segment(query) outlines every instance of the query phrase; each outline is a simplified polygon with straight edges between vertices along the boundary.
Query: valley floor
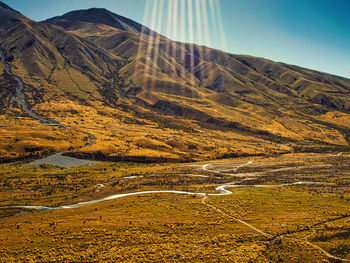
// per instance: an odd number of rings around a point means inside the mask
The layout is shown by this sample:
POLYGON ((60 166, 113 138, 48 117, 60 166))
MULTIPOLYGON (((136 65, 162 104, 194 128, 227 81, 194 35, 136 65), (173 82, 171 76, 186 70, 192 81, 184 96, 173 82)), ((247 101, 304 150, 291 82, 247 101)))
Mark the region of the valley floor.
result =
POLYGON ((203 163, 177 164, 144 164, 99 162, 91 166, 77 167, 70 169, 46 165, 14 164, 0 166, 0 262, 196 262, 350 262, 350 156, 344 153, 334 154, 291 154, 274 157, 239 158, 203 163))

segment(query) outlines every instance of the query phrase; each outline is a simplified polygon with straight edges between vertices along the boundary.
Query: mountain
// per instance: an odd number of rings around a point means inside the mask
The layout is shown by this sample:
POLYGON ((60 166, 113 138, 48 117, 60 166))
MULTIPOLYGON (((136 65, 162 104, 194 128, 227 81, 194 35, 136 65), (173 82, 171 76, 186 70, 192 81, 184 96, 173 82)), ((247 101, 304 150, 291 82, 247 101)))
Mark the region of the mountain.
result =
MULTIPOLYGON (((113 54, 129 59, 133 59, 142 64, 147 64, 142 61, 147 54, 153 62, 172 63, 175 58, 175 67, 169 71, 172 65, 167 64, 157 68, 153 64, 151 69, 159 72, 168 70, 167 75, 172 71, 183 71, 182 75, 178 73, 171 79, 178 77, 177 82, 183 79, 183 75, 191 79, 194 75, 206 88, 210 87, 215 89, 218 83, 224 84, 229 89, 242 87, 245 91, 254 92, 254 88, 250 85, 245 85, 250 81, 259 83, 269 89, 274 93, 280 93, 304 98, 318 104, 326 105, 341 110, 350 110, 349 98, 337 95, 349 92, 349 80, 323 73, 281 63, 277 63, 264 59, 247 56, 237 56, 204 47, 173 42, 161 36, 153 38, 148 38, 128 33, 126 32, 142 32, 142 26, 138 24, 138 30, 134 31, 124 29, 117 23, 112 23, 109 18, 118 16, 104 9, 88 9, 90 10, 74 11, 62 16, 47 20, 45 22, 61 26, 72 33, 80 36, 113 54), (109 25, 123 31, 114 31, 104 27, 92 29, 91 26, 80 24, 84 22, 102 25, 109 25), (227 68, 230 76, 224 76, 225 72, 219 66, 227 68), (205 75, 201 74, 207 69, 215 69, 205 75), (243 81, 237 77, 248 78, 243 81), (152 56, 157 56, 156 62, 152 56), (191 60, 196 63, 190 65, 191 60), (151 45, 151 51, 147 52, 151 45), (64 26, 61 21, 64 21, 64 26)), ((130 25, 134 23, 127 19, 119 17, 130 25)), ((143 65, 144 71, 148 71, 147 65, 143 65)), ((127 73, 132 76, 132 71, 127 73)))
POLYGON ((107 82, 105 72, 112 72, 118 70, 121 62, 119 58, 109 54, 91 43, 84 41, 76 35, 72 35, 61 29, 48 24, 40 23, 30 20, 12 11, 8 12, 4 11, 8 13, 8 19, 0 24, 2 31, 1 37, 2 39, 1 49, 5 52, 7 61, 14 66, 13 71, 22 71, 18 73, 26 84, 34 93, 27 95, 32 97, 32 100, 42 100, 46 98, 33 94, 40 89, 49 89, 44 96, 57 96, 67 94, 81 98, 88 95, 96 98, 104 99, 102 86, 107 82))
POLYGON ((157 34, 157 33, 142 25, 136 22, 124 17, 111 12, 103 8, 90 8, 92 9, 73 11, 68 13, 62 16, 58 16, 44 21, 43 22, 57 25, 65 29, 80 28, 87 25, 83 23, 100 24, 105 25, 125 31, 130 32, 141 33, 146 35, 157 34))
MULTIPOLYGON (((11 98, 16 95, 16 76, 22 80, 24 85, 23 94, 28 107, 41 116, 58 121, 68 129, 64 132, 67 138, 79 138, 79 131, 92 133, 96 138, 94 145, 81 149, 72 142, 73 148, 70 155, 111 160, 162 161, 184 161, 252 155, 274 154, 297 151, 338 151, 347 149, 350 131, 350 80, 340 77, 295 66, 246 55, 234 55, 206 47, 172 41, 133 21, 103 9, 92 9, 76 11, 41 22, 33 21, 2 4, 0 10, 7 18, 0 21, 0 47, 4 56, 0 80, 2 102, 0 124, 7 128, 14 119, 21 124, 34 125, 28 115, 11 98), (4 68, 7 64, 13 74, 7 74, 4 68)), ((16 157, 29 154, 23 150, 25 146, 16 148, 12 145, 16 134, 8 128, 2 148, 12 147, 16 157)), ((30 140, 46 151, 56 151, 56 147, 47 148, 43 142, 32 136, 30 140)))

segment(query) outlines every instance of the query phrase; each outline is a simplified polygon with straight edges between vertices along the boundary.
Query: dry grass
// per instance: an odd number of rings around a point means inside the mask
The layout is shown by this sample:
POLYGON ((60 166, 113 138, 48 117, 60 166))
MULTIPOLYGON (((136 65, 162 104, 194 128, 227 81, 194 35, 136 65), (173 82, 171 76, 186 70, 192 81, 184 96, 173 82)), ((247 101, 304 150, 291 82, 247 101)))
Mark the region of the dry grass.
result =
MULTIPOLYGON (((348 188, 350 159, 346 156, 315 155, 300 154, 269 158, 256 157, 250 165, 239 168, 233 173, 260 172, 252 179, 250 174, 239 178, 213 172, 200 170, 201 164, 179 166, 175 164, 161 165, 118 163, 101 163, 92 167, 83 167, 70 170, 51 167, 1 166, 1 205, 20 204, 54 206, 90 200, 116 193, 151 190, 163 190, 167 189, 193 191, 201 187, 199 191, 213 192, 216 186, 225 182, 236 183, 251 178, 245 183, 258 184, 275 184, 298 181, 312 181, 333 182, 337 185, 302 185, 279 188, 234 188, 233 194, 219 197, 209 196, 203 204, 201 196, 165 194, 155 194, 127 197, 72 209, 39 212, 4 218, 0 223, 0 259, 9 262, 23 261, 46 262, 96 262, 107 261, 139 262, 183 261, 198 262, 202 261, 211 262, 333 262, 323 252, 305 242, 305 238, 335 256, 350 259, 348 236, 350 192, 348 188), (234 219, 240 219, 272 236, 265 236, 234 219), (190 177, 187 173, 208 175, 208 177, 190 177), (205 204, 210 204, 224 211, 225 215, 205 204), (272 237, 281 234, 287 235, 272 242, 272 237), (96 185, 106 182, 112 182, 101 189, 96 185), (120 180, 127 176, 144 176, 125 180, 120 180), (281 168, 292 168, 279 172, 271 172, 281 168)), ((214 171, 228 170, 245 163, 250 159, 240 158, 211 163, 210 169, 214 171)), ((19 213, 18 209, 1 210, 3 217, 19 213)))
POLYGON ((49 153, 62 151, 72 147, 77 147, 85 145, 84 140, 86 136, 69 128, 64 130, 54 127, 49 127, 27 118, 4 118, 3 115, 0 119, 0 158, 4 161, 9 161, 27 157, 40 157, 49 153))

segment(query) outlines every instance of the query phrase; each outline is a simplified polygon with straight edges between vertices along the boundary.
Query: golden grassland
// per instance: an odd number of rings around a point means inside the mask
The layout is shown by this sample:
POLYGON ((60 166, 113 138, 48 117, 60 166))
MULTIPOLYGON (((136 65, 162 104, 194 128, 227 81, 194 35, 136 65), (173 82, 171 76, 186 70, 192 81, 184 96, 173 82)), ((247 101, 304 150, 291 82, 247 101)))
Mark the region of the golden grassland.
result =
POLYGON ((0 116, 0 160, 5 161, 9 161, 29 157, 40 157, 53 152, 59 152, 67 149, 71 147, 77 147, 85 145, 86 136, 69 128, 64 130, 56 127, 50 127, 40 124, 36 121, 25 117, 11 118, 7 118, 4 116, 0 116))
POLYGON ((138 108, 132 104, 128 107, 134 108, 136 112, 128 112, 99 105, 92 107, 77 104, 71 101, 61 101, 57 103, 42 104, 36 108, 39 112, 44 112, 53 118, 58 116, 62 124, 79 130, 90 132, 95 135, 96 139, 94 146, 78 150, 82 152, 92 153, 101 152, 106 155, 113 156, 134 156, 159 157, 189 160, 210 159, 214 159, 227 154, 234 154, 238 155, 247 154, 261 154, 264 152, 285 152, 291 148, 280 143, 274 143, 239 132, 218 129, 204 128, 193 122, 190 123, 184 119, 171 117, 163 117, 151 112, 138 108))
MULTIPOLYGON (((206 160, 237 156, 271 155, 290 152, 306 151, 319 152, 340 150, 347 147, 346 135, 334 128, 291 118, 269 120, 270 117, 262 112, 258 114, 252 107, 245 110, 225 110, 216 105, 210 105, 208 113, 215 116, 214 108, 225 115, 225 119, 247 128, 235 127, 229 128, 216 123, 211 124, 179 117, 168 116, 134 105, 129 101, 124 101, 113 108, 97 102, 93 104, 83 104, 76 101, 63 98, 57 101, 44 102, 35 106, 34 111, 49 118, 60 121, 67 129, 62 130, 50 127, 45 127, 37 122, 28 119, 5 116, 1 118, 4 137, 8 137, 0 146, 0 156, 13 155, 13 159, 26 156, 21 147, 17 148, 10 146, 14 139, 20 134, 22 141, 33 142, 53 151, 61 151, 70 149, 70 154, 87 158, 111 160, 135 160, 135 158, 150 158, 150 160, 190 161, 206 160), (94 145, 82 148, 86 141, 86 136, 81 132, 89 132, 95 136, 94 145), (45 143, 36 142, 37 138, 32 134, 36 129, 41 130, 46 138, 45 143), (63 139, 65 134, 70 138, 70 142, 64 143, 63 139), (255 112, 255 116, 243 117, 250 112, 255 112), (20 124, 21 121, 29 124, 20 124)), ((333 124, 343 126, 345 116, 328 122, 333 124)))
MULTIPOLYGON (((64 169, 48 165, 34 166, 26 164, 20 165, 3 165, 0 167, 1 175, 1 186, 3 191, 0 200, 2 206, 23 204, 28 205, 37 205, 56 206, 90 200, 105 196, 114 193, 117 188, 121 191, 126 190, 140 189, 139 182, 131 180, 123 180, 124 177, 146 175, 150 177, 145 181, 157 181, 157 177, 151 179, 151 174, 166 170, 167 166, 169 170, 173 165, 166 164, 160 165, 154 165, 123 163, 103 163, 90 167, 90 166, 71 169, 64 169), (96 185, 107 183, 102 189, 96 185)), ((159 183, 154 183, 155 187, 159 183)))
POLYGON ((319 116, 319 119, 323 121, 326 121, 331 123, 340 125, 344 127, 350 127, 350 116, 347 114, 342 112, 332 111, 331 112, 327 112, 326 114, 319 116))
POLYGON ((0 261, 13 262, 107 262, 111 261, 134 262, 185 262, 339 262, 325 255, 320 248, 336 257, 350 260, 349 246, 350 194, 349 188, 350 176, 350 157, 314 154, 291 154, 278 157, 240 158, 210 162, 207 170, 202 170, 203 163, 181 164, 161 164, 101 163, 94 166, 65 169, 49 166, 34 167, 26 165, 0 165, 1 176, 0 183, 1 196, 0 205, 39 205, 54 206, 92 200, 113 194, 150 190, 175 190, 214 193, 216 186, 224 184, 280 184, 289 182, 308 181, 336 183, 332 185, 314 184, 267 188, 255 188, 251 187, 231 188, 233 194, 222 196, 208 196, 204 201, 202 196, 169 194, 152 194, 131 196, 76 208, 19 214, 21 209, 1 209, 0 234, 0 261), (196 173, 208 177, 196 177, 196 173), (245 224, 236 219, 243 220, 245 224))

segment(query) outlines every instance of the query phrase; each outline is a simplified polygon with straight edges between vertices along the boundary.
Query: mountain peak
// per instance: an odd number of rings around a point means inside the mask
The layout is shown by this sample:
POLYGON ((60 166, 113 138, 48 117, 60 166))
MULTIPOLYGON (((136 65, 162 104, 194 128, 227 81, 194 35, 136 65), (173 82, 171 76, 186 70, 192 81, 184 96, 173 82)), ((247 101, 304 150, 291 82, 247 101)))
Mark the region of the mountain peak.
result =
POLYGON ((15 10, 6 4, 0 1, 0 24, 3 28, 7 28, 15 23, 16 23, 21 20, 30 20, 24 16, 19 12, 15 10))
POLYGON ((89 9, 72 11, 61 16, 58 16, 44 21, 42 22, 53 24, 61 27, 65 29, 71 28, 82 22, 88 23, 101 24, 107 25, 115 28, 130 32, 142 33, 149 36, 152 32, 149 28, 145 27, 138 23, 132 20, 119 15, 112 12, 104 8, 91 8, 89 9))
POLYGON ((19 12, 13 9, 9 6, 1 1, 0 2, 0 8, 9 10, 14 12, 19 13, 19 12))

